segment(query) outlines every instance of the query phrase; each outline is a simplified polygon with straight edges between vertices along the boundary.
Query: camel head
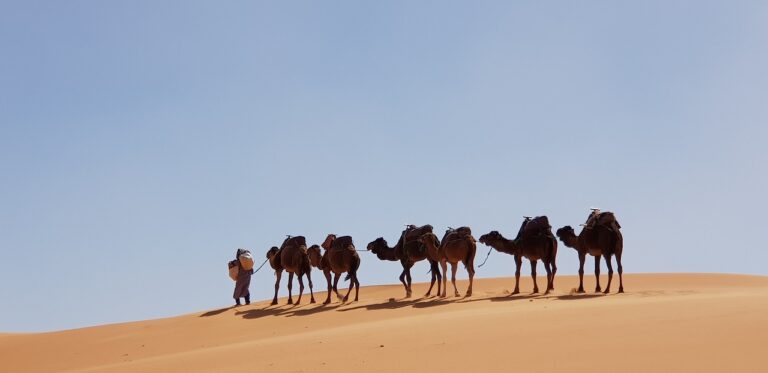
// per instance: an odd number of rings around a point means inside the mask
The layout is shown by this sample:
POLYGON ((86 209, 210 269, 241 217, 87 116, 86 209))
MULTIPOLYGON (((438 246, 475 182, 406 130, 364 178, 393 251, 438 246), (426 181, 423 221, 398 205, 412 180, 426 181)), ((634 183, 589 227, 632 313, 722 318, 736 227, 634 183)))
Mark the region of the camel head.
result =
POLYGON ((556 235, 562 240, 567 239, 565 238, 575 237, 576 235, 574 229, 570 226, 565 226, 561 228, 560 228, 556 231, 556 235))
POLYGON ((383 237, 379 237, 367 245, 367 249, 375 254, 377 254, 382 251, 388 248, 388 246, 387 242, 383 237))
POLYGON ((479 240, 482 243, 488 246, 493 246, 501 244, 503 242, 504 238, 498 231, 493 231, 481 236, 479 240))
POLYGON ((337 236, 334 234, 329 234, 321 245, 324 249, 329 250, 334 240, 336 240, 337 236))
POLYGON ((310 260, 311 265, 315 267, 320 268, 320 265, 322 257, 320 246, 316 245, 312 245, 307 249, 307 253, 310 260))
POLYGON ((279 251, 278 247, 274 246, 268 250, 266 254, 266 258, 269 259, 273 258, 277 253, 279 251))
POLYGON ((578 237, 575 233, 574 229, 570 226, 565 226, 560 228, 556 231, 556 235, 560 240, 562 242, 568 247, 575 248, 577 244, 578 237))

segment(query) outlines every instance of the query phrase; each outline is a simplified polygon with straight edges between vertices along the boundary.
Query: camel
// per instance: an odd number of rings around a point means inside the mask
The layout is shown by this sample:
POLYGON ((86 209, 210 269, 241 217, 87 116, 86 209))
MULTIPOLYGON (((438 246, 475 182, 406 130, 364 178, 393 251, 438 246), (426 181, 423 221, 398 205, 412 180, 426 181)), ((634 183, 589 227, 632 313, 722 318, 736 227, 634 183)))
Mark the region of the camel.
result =
POLYGON ((505 239, 498 231, 493 231, 480 237, 480 242, 493 248, 500 252, 514 255, 516 265, 515 280, 515 288, 512 294, 518 294, 520 273, 523 257, 527 258, 530 262, 531 266, 531 274, 534 284, 533 295, 539 292, 537 283, 536 274, 537 261, 542 260, 547 274, 547 289, 544 294, 548 294, 550 290, 554 290, 554 279, 557 269, 556 264, 557 242, 549 229, 543 230, 538 233, 532 232, 527 235, 524 228, 530 219, 526 219, 521 227, 518 237, 514 240, 505 239))
POLYGON ((621 261, 623 246, 623 237, 619 229, 620 227, 617 222, 615 225, 596 224, 593 218, 597 218, 601 214, 597 212, 590 215, 587 222, 578 236, 571 226, 565 226, 557 230, 556 233, 565 246, 573 248, 577 251, 579 258, 579 277, 580 281, 578 291, 580 293, 584 293, 583 279, 585 259, 587 254, 591 255, 595 257, 595 269, 596 285, 595 292, 601 292, 599 274, 600 276, 600 258, 604 256, 608 269, 608 283, 604 292, 605 294, 609 293, 613 274, 613 270, 611 262, 611 256, 615 255, 619 274, 619 293, 623 293, 623 267, 621 261))
POLYGON ((346 302, 354 285, 356 292, 354 301, 357 301, 359 293, 359 282, 357 278, 357 271, 360 265, 360 258, 356 251, 351 237, 347 236, 338 237, 333 234, 329 234, 321 246, 327 251, 321 257, 319 245, 312 245, 308 250, 308 254, 312 265, 322 270, 327 280, 328 290, 328 294, 324 304, 329 304, 332 290, 336 293, 337 297, 346 302), (340 275, 345 272, 349 273, 345 279, 350 281, 350 286, 346 295, 342 298, 338 293, 337 286, 340 275), (334 273, 333 285, 331 285, 331 272, 334 273))
POLYGON ((419 241, 426 246, 428 252, 432 252, 437 251, 443 275, 443 289, 441 297, 446 297, 447 285, 447 263, 451 263, 451 279, 454 289, 456 298, 459 294, 455 281, 458 262, 462 262, 467 270, 469 277, 469 285, 465 296, 469 298, 472 294, 473 280, 475 272, 474 265, 474 260, 476 252, 476 242, 468 227, 463 227, 455 230, 449 228, 446 232, 441 243, 433 233, 427 233, 420 237, 419 241))
POLYGON ((294 274, 297 275, 300 288, 299 297, 295 304, 299 306, 303 293, 304 287, 303 280, 303 276, 306 275, 309 283, 311 299, 311 303, 315 303, 313 292, 313 284, 311 278, 311 266, 307 251, 305 237, 301 236, 292 237, 288 236, 283 243, 278 251, 273 251, 274 247, 268 252, 267 257, 270 258, 270 264, 275 270, 276 275, 275 292, 272 305, 276 305, 279 285, 283 270, 289 273, 288 286, 289 295, 288 304, 293 304, 292 291, 292 283, 294 274), (278 269, 273 265, 273 261, 279 263, 278 269))
POLYGON ((426 233, 431 233, 433 228, 430 224, 420 227, 409 225, 402 233, 397 243, 394 247, 389 247, 387 242, 384 238, 380 237, 368 244, 366 249, 377 255, 380 260, 391 261, 400 261, 403 268, 403 271, 398 279, 403 283, 406 293, 406 298, 412 297, 411 278, 410 268, 417 262, 426 259, 430 264, 432 276, 430 286, 425 296, 429 296, 436 281, 438 285, 438 295, 440 294, 441 286, 441 276, 438 264, 439 257, 437 251, 427 250, 417 239, 426 233))

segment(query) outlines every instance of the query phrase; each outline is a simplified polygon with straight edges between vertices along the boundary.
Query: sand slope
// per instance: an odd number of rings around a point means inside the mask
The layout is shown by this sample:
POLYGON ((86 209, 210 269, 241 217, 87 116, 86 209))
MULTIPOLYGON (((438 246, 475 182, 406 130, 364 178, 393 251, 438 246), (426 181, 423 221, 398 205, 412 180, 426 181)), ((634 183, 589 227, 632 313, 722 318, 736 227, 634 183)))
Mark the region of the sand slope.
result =
MULTIPOLYGON (((532 286, 528 277, 522 285, 523 295, 507 296, 514 282, 511 278, 477 279, 473 298, 421 299, 402 300, 403 288, 398 285, 361 288, 361 302, 342 305, 336 302, 328 306, 304 304, 297 306, 268 306, 265 301, 237 308, 226 308, 171 318, 48 333, 0 335, 0 372, 100 371, 233 371, 243 369, 260 372, 323 372, 462 371, 552 371, 587 372, 611 370, 628 371, 762 371, 768 368, 768 277, 706 274, 642 274, 625 276, 626 294, 605 296, 592 294, 574 295, 568 293, 578 283, 575 276, 559 276, 556 281, 557 292, 548 296, 528 296, 532 286)), ((588 290, 595 286, 591 276, 584 281, 588 290)), ((414 287, 419 295, 427 289, 423 283, 414 287)), ((459 283, 462 293, 467 283, 459 283)))

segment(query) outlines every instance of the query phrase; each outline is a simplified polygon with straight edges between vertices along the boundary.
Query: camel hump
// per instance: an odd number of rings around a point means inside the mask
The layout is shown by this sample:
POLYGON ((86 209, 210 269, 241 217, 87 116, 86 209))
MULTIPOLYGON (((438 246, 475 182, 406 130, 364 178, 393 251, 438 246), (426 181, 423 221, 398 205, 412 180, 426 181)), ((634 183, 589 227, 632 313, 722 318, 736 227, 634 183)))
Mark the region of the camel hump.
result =
POLYGON ((465 226, 457 228, 449 228, 446 232, 443 241, 446 242, 458 239, 463 239, 470 238, 473 242, 476 241, 472 235, 470 227, 465 226))
POLYGON ((614 213, 612 212, 603 212, 598 215, 597 219, 597 223, 605 226, 612 227, 615 225, 616 228, 621 228, 621 227, 616 218, 614 213))
POLYGON ((428 224, 423 226, 418 227, 414 225, 410 225, 406 227, 402 234, 406 242, 416 240, 420 238, 424 234, 433 232, 433 227, 428 224))
POLYGON ((354 246, 352 237, 350 236, 340 236, 342 237, 337 237, 333 242, 332 246, 331 247, 335 249, 345 249, 354 246))
POLYGON ((612 230, 617 230, 621 228, 621 227, 616 218, 614 213, 609 211, 597 212, 598 211, 592 213, 587 221, 585 225, 590 228, 597 226, 602 226, 612 230))
POLYGON ((283 243, 281 247, 281 251, 283 248, 290 247, 299 247, 304 246, 306 249, 306 240, 304 236, 292 236, 294 237, 289 236, 283 243))
POLYGON ((548 216, 537 216, 537 217, 526 219, 521 227, 519 234, 521 236, 533 236, 537 235, 546 234, 551 235, 551 227, 548 220, 548 216))

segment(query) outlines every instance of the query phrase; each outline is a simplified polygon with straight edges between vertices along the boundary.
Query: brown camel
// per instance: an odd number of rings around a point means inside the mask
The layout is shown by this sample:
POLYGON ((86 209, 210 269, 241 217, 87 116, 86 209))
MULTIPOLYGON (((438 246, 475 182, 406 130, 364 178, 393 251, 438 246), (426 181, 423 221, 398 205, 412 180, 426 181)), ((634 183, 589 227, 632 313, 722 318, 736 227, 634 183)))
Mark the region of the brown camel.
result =
POLYGON ((480 242, 492 247, 498 251, 509 254, 514 255, 516 265, 515 280, 515 288, 512 294, 519 294, 519 280, 523 256, 530 261, 531 267, 531 274, 534 285, 533 293, 539 293, 536 277, 536 269, 538 259, 542 261, 547 272, 547 289, 544 294, 548 294, 550 290, 554 290, 554 279, 557 269, 556 265, 557 241, 551 233, 551 229, 547 227, 529 232, 525 229, 529 221, 527 217, 521 227, 518 237, 514 240, 505 239, 498 231, 493 231, 480 237, 480 242))
POLYGON ((410 268, 417 262, 426 259, 429 261, 432 275, 431 284, 425 296, 429 296, 436 281, 438 285, 438 295, 440 294, 441 286, 441 276, 438 264, 439 257, 437 252, 428 250, 417 239, 424 234, 431 233, 433 228, 430 224, 420 227, 409 225, 402 233, 397 243, 394 247, 389 247, 386 240, 380 237, 368 244, 366 249, 377 255, 380 260, 393 261, 400 261, 403 268, 403 271, 399 278, 406 290, 406 298, 411 297, 412 293, 410 268))
POLYGON ((608 269, 608 283, 604 292, 605 294, 609 293, 613 272, 611 261, 611 256, 615 255, 619 274, 619 293, 623 293, 623 267, 621 261, 623 246, 623 238, 618 223, 612 224, 609 220, 608 224, 600 224, 594 218, 600 218, 601 213, 595 211, 589 218, 579 235, 576 235, 574 230, 570 225, 558 229, 556 233, 565 246, 573 248, 578 252, 579 260, 579 275, 580 281, 578 290, 579 294, 584 292, 583 279, 585 259, 587 254, 595 256, 595 269, 596 285, 595 292, 601 292, 600 279, 600 258, 604 256, 608 269))
POLYGON ((322 270, 327 280, 328 290, 328 294, 324 304, 330 303, 331 295, 331 291, 335 292, 338 298, 346 302, 354 285, 356 292, 354 301, 357 301, 359 293, 359 282, 357 278, 357 271, 360 265, 360 258, 357 253, 351 237, 347 236, 337 237, 333 234, 329 234, 321 246, 327 251, 321 256, 320 249, 316 244, 307 249, 312 265, 322 270), (345 272, 349 273, 345 279, 350 281, 350 286, 346 295, 342 298, 338 293, 337 286, 340 275, 345 272), (331 271, 334 274, 333 285, 331 285, 331 271))
POLYGON ((462 227, 456 230, 448 228, 441 243, 433 233, 427 233, 420 237, 419 241, 427 247, 427 251, 432 252, 437 251, 443 275, 443 289, 441 297, 446 297, 447 285, 447 263, 451 263, 451 279, 455 292, 455 296, 460 296, 456 284, 456 272, 458 262, 462 262, 467 270, 469 277, 469 284, 466 295, 466 297, 472 296, 473 280, 475 272, 474 265, 474 260, 476 252, 476 240, 472 236, 469 227, 462 227))
POLYGON ((309 283, 311 299, 311 303, 315 303, 313 292, 313 286, 311 278, 311 264, 308 256, 305 237, 301 236, 292 237, 288 236, 276 253, 271 248, 267 255, 270 260, 270 265, 272 265, 273 260, 270 255, 277 261, 279 256, 279 269, 275 269, 276 276, 275 293, 272 304, 277 304, 277 297, 279 285, 283 270, 289 273, 288 286, 289 295, 288 304, 293 304, 292 293, 292 283, 294 274, 297 275, 300 288, 300 293, 295 305, 299 305, 304 291, 303 276, 306 275, 309 283))

